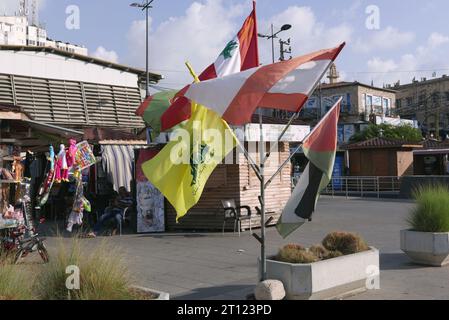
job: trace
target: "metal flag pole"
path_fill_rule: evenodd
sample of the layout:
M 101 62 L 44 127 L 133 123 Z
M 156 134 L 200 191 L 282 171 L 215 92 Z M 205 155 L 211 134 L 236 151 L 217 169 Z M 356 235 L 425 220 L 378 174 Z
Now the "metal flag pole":
M 259 169 L 261 178 L 260 181 L 260 198 L 261 212 L 260 210 L 261 218 L 261 235 L 260 239 L 261 245 L 261 281 L 267 280 L 266 279 L 267 272 L 266 267 L 266 247 L 265 249 L 266 241 L 265 211 L 265 165 L 263 160 L 265 153 L 265 143 L 263 133 L 263 122 L 262 109 L 259 109 L 259 123 L 260 131 L 259 152 L 260 162 Z
M 266 272 L 266 233 L 265 210 L 265 191 L 274 179 L 288 163 L 291 159 L 292 155 L 287 159 L 266 184 L 264 173 L 265 164 L 273 151 L 278 147 L 279 143 L 295 119 L 299 116 L 299 111 L 292 116 L 275 143 L 271 148 L 269 152 L 265 154 L 265 147 L 263 133 L 262 115 L 259 110 L 260 134 L 260 164 L 259 168 L 261 176 L 261 193 L 260 197 L 261 207 L 261 236 L 260 238 L 254 235 L 257 240 L 261 243 L 261 261 L 260 265 L 261 271 L 261 281 L 266 280 L 267 273 Z M 331 64 L 329 64 L 314 85 L 311 91 L 313 93 L 328 70 Z M 295 152 L 302 146 L 300 145 Z

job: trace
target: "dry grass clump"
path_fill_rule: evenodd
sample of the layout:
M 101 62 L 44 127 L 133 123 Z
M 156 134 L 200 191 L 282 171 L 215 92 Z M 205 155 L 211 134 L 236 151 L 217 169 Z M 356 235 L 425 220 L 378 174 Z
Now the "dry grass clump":
M 339 257 L 369 250 L 369 248 L 364 240 L 359 236 L 357 234 L 345 232 L 333 232 L 325 237 L 321 244 L 312 246 L 308 249 L 298 244 L 289 244 L 281 248 L 275 258 L 275 260 L 288 263 L 299 264 L 307 264 Z
M 133 300 L 137 298 L 130 289 L 131 283 L 131 276 L 122 256 L 117 249 L 104 243 L 97 247 L 92 253 L 88 254 L 83 252 L 79 239 L 75 239 L 69 248 L 61 243 L 56 255 L 52 258 L 50 262 L 43 270 L 39 276 L 36 286 L 36 292 L 40 299 L 47 300 Z M 68 290 L 66 284 L 67 278 L 71 275 L 66 273 L 68 266 L 74 266 L 78 267 L 80 272 L 79 283 L 79 290 Z

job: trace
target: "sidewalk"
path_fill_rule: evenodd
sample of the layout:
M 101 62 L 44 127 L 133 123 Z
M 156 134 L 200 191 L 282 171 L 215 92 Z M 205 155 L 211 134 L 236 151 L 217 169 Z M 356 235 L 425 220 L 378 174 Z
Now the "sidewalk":
M 246 231 L 240 237 L 231 233 L 224 236 L 220 233 L 210 234 L 199 234 L 128 235 L 106 238 L 121 247 L 128 258 L 133 272 L 140 285 L 168 292 L 173 299 L 225 299 L 229 300 L 244 299 L 251 293 L 257 281 L 257 260 L 260 250 L 258 242 Z M 267 247 L 268 255 L 275 254 L 278 248 L 287 243 L 298 242 L 307 246 L 317 243 L 328 233 L 336 230 L 358 232 L 372 245 L 381 250 L 381 290 L 369 292 L 352 298 L 359 299 L 449 299 L 449 272 L 447 268 L 432 268 L 413 265 L 400 250 L 399 231 L 407 227 L 405 219 L 413 203 L 408 201 L 394 200 L 367 200 L 324 197 L 320 200 L 313 222 L 305 225 L 285 241 L 277 233 L 275 229 L 270 228 L 267 233 Z M 56 247 L 55 238 L 47 238 L 50 249 Z M 101 239 L 84 239 L 89 245 L 101 242 Z

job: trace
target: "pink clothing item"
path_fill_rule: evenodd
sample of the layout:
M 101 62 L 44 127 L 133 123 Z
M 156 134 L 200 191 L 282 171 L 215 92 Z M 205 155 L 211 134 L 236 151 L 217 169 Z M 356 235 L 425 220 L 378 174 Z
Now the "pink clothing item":
M 63 180 L 67 181 L 68 179 L 68 169 L 66 155 L 65 147 L 62 143 L 60 146 L 60 151 L 57 156 L 55 168 L 55 180 L 58 184 L 61 180 Z
M 72 139 L 70 141 L 69 139 L 70 146 L 66 156 L 67 160 L 67 164 L 68 168 L 70 168 L 74 165 L 75 161 L 76 152 L 77 152 L 76 140 Z

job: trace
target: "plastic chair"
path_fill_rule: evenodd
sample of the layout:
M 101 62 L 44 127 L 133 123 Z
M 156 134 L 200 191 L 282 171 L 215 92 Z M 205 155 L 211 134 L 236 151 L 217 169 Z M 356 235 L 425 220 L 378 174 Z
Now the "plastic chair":
M 130 221 L 130 213 L 132 209 L 132 207 L 128 207 L 124 209 L 123 213 L 122 218 L 119 225 L 119 235 L 122 236 L 122 231 L 123 225 L 125 222 Z
M 224 236 L 225 225 L 227 221 L 234 221 L 234 234 L 238 226 L 239 238 L 241 231 L 241 222 L 245 220 L 249 220 L 250 233 L 252 233 L 251 214 L 251 208 L 248 206 L 236 206 L 235 201 L 232 199 L 228 200 L 221 200 L 224 210 L 224 219 L 222 232 Z M 246 210 L 246 216 L 241 214 L 242 209 Z

